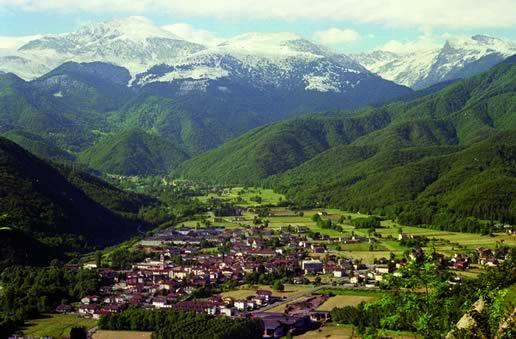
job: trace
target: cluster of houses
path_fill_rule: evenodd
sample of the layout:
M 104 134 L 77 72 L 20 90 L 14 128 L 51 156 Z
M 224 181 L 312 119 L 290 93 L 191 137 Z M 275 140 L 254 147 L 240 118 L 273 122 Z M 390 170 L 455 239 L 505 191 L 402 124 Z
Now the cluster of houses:
M 150 257 L 142 261 L 133 263 L 131 269 L 117 270 L 109 268 L 98 269 L 104 283 L 96 295 L 84 297 L 79 304 L 71 305 L 60 305 L 55 311 L 65 313 L 77 313 L 87 317 L 97 318 L 101 316 L 119 312 L 130 306 L 135 306 L 152 309 L 170 309 L 208 313 L 214 315 L 259 317 L 264 322 L 266 330 L 265 337 L 276 337 L 294 329 L 304 329 L 311 324 L 328 320 L 328 314 L 314 311 L 324 300 L 319 297 L 310 298 L 298 304 L 290 304 L 284 313 L 263 312 L 263 309 L 284 301 L 267 290 L 257 290 L 255 294 L 243 299 L 236 299 L 220 295 L 200 296 L 198 292 L 229 285 L 242 285 L 250 275 L 282 272 L 293 283 L 305 283 L 309 280 L 313 282 L 317 276 L 324 276 L 323 284 L 336 284 L 346 287 L 377 288 L 387 273 L 399 274 L 398 269 L 408 264 L 412 260 L 422 260 L 424 253 L 420 248 L 413 249 L 409 257 L 395 260 L 380 258 L 371 265 L 330 253 L 327 248 L 331 242 L 356 242 L 369 241 L 368 238 L 353 237 L 328 239 L 319 235 L 309 234 L 306 227 L 285 227 L 275 232 L 263 225 L 245 228 L 182 228 L 163 230 L 140 242 L 140 248 Z M 507 253 L 502 249 L 493 250 L 478 248 L 478 263 L 490 266 L 497 265 Z M 473 259 L 463 254 L 457 254 L 450 258 L 441 257 L 443 265 L 453 269 L 464 270 L 468 268 Z M 69 269 L 79 269 L 75 266 Z

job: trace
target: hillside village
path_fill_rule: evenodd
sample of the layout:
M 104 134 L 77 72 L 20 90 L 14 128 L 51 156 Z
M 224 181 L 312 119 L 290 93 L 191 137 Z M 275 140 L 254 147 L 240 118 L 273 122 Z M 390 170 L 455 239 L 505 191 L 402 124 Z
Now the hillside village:
M 140 240 L 135 246 L 143 255 L 144 260 L 133 262 L 121 269 L 98 267 L 94 264 L 84 264 L 83 268 L 97 269 L 103 284 L 95 294 L 84 297 L 79 303 L 58 305 L 56 312 L 77 314 L 81 316 L 95 319 L 120 312 L 130 307 L 138 307 L 148 309 L 166 309 L 205 313 L 211 315 L 232 317 L 259 318 L 263 320 L 265 338 L 278 338 L 289 333 L 300 333 L 318 328 L 331 320 L 330 312 L 323 306 L 332 296 L 331 289 L 355 291 L 359 294 L 389 288 L 384 282 L 386 277 L 404 278 L 400 270 L 412 262 L 423 262 L 428 254 L 444 269 L 454 272 L 468 272 L 471 266 L 482 267 L 495 267 L 506 259 L 509 253 L 507 247 L 491 248 L 477 247 L 473 255 L 458 251 L 449 256 L 416 246 L 411 249 L 408 256 L 379 257 L 372 262 L 365 262 L 359 258 L 339 256 L 329 249 L 337 245 L 374 244 L 380 240 L 373 235 L 369 236 L 350 235 L 332 236 L 312 231 L 310 227 L 286 225 L 273 228 L 260 223 L 242 227 L 200 226 L 171 228 L 162 230 Z M 220 217 L 226 220 L 245 222 L 248 211 L 256 212 L 256 208 L 238 208 L 237 215 Z M 419 243 L 426 237 L 401 232 L 394 241 Z M 451 286 L 461 284 L 464 278 L 460 275 L 453 275 L 448 282 Z M 289 286 L 299 286 L 299 292 L 290 295 L 282 292 Z M 231 291 L 237 291 L 243 288 L 250 292 L 244 296 L 232 296 Z M 64 267 L 70 270 L 81 269 L 81 264 L 69 264 Z M 325 210 L 313 214 L 323 218 L 329 216 Z

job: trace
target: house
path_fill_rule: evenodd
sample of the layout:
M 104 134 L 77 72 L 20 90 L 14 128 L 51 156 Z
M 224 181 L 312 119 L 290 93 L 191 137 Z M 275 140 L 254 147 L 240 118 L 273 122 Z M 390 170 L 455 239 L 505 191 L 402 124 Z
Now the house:
M 320 245 L 318 245 L 312 244 L 311 246 L 313 253 L 324 253 L 326 251 L 324 247 Z
M 222 301 L 225 303 L 223 304 L 230 305 L 234 305 L 234 299 L 232 297 L 226 296 L 222 298 Z
M 309 228 L 305 226 L 298 226 L 296 227 L 297 233 L 307 233 L 309 230 Z
M 71 305 L 61 304 L 56 308 L 56 312 L 59 313 L 68 314 L 66 313 L 71 313 L 75 310 L 74 309 Z
M 88 263 L 90 264 L 85 264 L 83 265 L 83 269 L 96 269 L 97 267 L 97 265 L 92 263 Z
M 350 283 L 353 284 L 357 285 L 358 284 L 362 283 L 365 279 L 365 277 L 360 275 L 356 275 L 358 276 L 354 276 L 350 278 Z
M 324 311 L 312 311 L 309 313 L 310 319 L 311 321 L 316 322 L 326 322 L 331 319 L 330 312 Z
M 335 269 L 333 272 L 334 277 L 337 278 L 341 278 L 345 276 L 346 276 L 346 271 L 343 269 Z
M 80 305 L 78 308 L 78 312 L 79 314 L 88 315 L 92 315 L 98 312 L 100 308 L 100 306 L 99 305 L 91 304 L 83 304 L 85 305 Z
M 456 260 L 453 264 L 453 268 L 459 270 L 464 270 L 468 268 L 468 261 L 466 260 L 462 260 Z
M 303 260 L 301 264 L 301 268 L 304 270 L 305 274 L 316 274 L 322 271 L 324 266 L 322 262 L 319 260 Z
M 81 301 L 81 303 L 86 304 L 96 303 L 98 301 L 98 297 L 93 295 L 89 296 L 87 296 L 82 298 Z
M 247 300 L 246 303 L 246 307 L 248 310 L 252 310 L 256 308 L 257 307 L 256 303 L 252 300 Z
M 268 303 L 272 298 L 272 292 L 267 290 L 257 290 L 256 292 L 256 296 L 259 297 L 264 298 Z
M 244 311 L 248 309 L 247 305 L 247 301 L 245 300 L 238 300 L 234 302 L 234 307 L 239 311 Z
M 166 297 L 158 297 L 153 299 L 152 304 L 155 308 L 170 308 L 171 306 L 169 302 Z
M 386 274 L 391 272 L 392 270 L 390 266 L 388 265 L 378 265 L 375 267 L 375 271 L 380 274 Z
M 308 315 L 301 315 L 289 316 L 282 313 L 272 313 L 264 312 L 262 313 L 257 313 L 256 317 L 261 319 L 263 321 L 264 329 L 263 338 L 279 338 L 284 336 L 290 331 L 304 331 L 310 328 L 310 319 Z
M 216 315 L 217 313 L 217 306 L 213 305 L 214 306 L 210 306 L 205 309 L 206 313 L 210 315 Z
M 220 313 L 223 315 L 229 316 L 230 317 L 235 315 L 236 313 L 236 309 L 235 307 L 231 307 L 225 306 L 220 308 Z

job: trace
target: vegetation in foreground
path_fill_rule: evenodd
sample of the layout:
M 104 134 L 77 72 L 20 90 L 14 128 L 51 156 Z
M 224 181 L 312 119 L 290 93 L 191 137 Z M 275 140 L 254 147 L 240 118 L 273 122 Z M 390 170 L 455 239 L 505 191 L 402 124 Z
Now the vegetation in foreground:
M 450 276 L 444 271 L 440 270 L 438 265 L 433 256 L 429 255 L 421 261 L 415 261 L 400 271 L 401 275 L 390 275 L 381 285 L 396 292 L 387 293 L 372 302 L 362 303 L 357 306 L 348 306 L 331 310 L 332 320 L 337 323 L 354 325 L 363 336 L 370 337 L 381 335 L 384 330 L 398 330 L 415 332 L 427 338 L 441 337 L 452 331 L 456 337 L 461 337 L 467 333 L 476 337 L 489 338 L 496 336 L 503 338 L 511 338 L 515 334 L 513 328 L 500 332 L 499 326 L 513 311 L 515 305 L 501 307 L 510 286 L 516 282 L 516 251 L 513 250 L 509 259 L 497 268 L 489 269 L 480 275 L 477 279 L 465 281 L 460 284 L 450 284 Z M 455 324 L 480 298 L 486 305 L 475 320 L 474 324 L 469 328 L 460 330 L 455 328 Z

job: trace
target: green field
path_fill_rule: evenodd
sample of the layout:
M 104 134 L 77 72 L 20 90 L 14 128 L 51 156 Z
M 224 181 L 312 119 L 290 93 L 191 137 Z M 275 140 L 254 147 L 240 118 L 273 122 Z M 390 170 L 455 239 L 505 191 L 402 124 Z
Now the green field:
M 66 314 L 49 314 L 42 318 L 31 320 L 27 322 L 23 331 L 24 336 L 43 337 L 47 336 L 56 337 L 62 337 L 69 336 L 70 330 L 74 327 L 85 327 L 88 329 L 92 328 L 96 325 L 97 321 L 92 319 L 86 319 L 76 315 Z
M 369 296 L 347 295 L 337 295 L 331 297 L 327 300 L 321 305 L 316 309 L 319 311 L 330 311 L 337 307 L 352 306 L 357 306 L 362 302 L 366 303 L 370 301 L 374 300 L 374 297 Z
M 329 323 L 324 325 L 320 328 L 316 330 L 307 332 L 298 336 L 295 336 L 295 338 L 304 339 L 317 339 L 321 338 L 336 339 L 345 339 L 358 338 L 360 337 L 357 330 L 351 325 L 345 325 Z M 410 332 L 395 331 L 391 331 L 383 330 L 381 334 L 389 338 L 403 339 L 416 338 L 420 337 Z
M 509 246 L 516 246 L 516 237 L 502 233 L 493 236 L 437 230 L 407 226 L 401 226 L 391 220 L 382 221 L 382 227 L 375 230 L 381 236 L 371 249 L 370 243 L 345 244 L 340 242 L 339 247 L 333 245 L 328 248 L 330 253 L 361 260 L 367 263 L 371 263 L 382 257 L 389 257 L 392 252 L 397 256 L 402 255 L 408 248 L 400 244 L 397 240 L 400 226 L 405 234 L 429 237 L 433 241 L 432 245 L 437 251 L 449 256 L 459 252 L 473 250 L 480 246 L 493 248 L 502 243 Z M 309 227 L 311 231 L 332 237 L 348 237 L 353 234 L 365 237 L 369 236 L 367 229 L 356 229 L 352 224 L 352 219 L 367 217 L 367 215 L 332 209 L 310 209 L 302 211 L 302 216 L 295 212 L 282 207 L 271 207 L 271 215 L 261 220 L 267 221 L 269 229 L 278 230 L 283 226 L 304 226 Z M 276 205 L 285 198 L 269 189 L 236 187 L 226 189 L 222 195 L 211 194 L 198 198 L 204 202 L 213 196 L 243 207 L 250 207 L 259 205 L 249 199 L 258 196 L 262 197 L 262 205 Z M 243 214 L 244 220 L 237 221 L 232 217 L 226 217 L 216 222 L 213 215 L 206 215 L 214 226 L 227 227 L 233 227 L 252 226 L 255 213 L 247 211 Z M 331 229 L 324 229 L 318 226 L 312 219 L 313 214 L 324 211 L 323 219 L 330 219 L 335 222 L 344 217 L 344 223 L 339 225 L 343 228 L 342 232 Z M 180 223 L 188 227 L 193 227 L 200 222 L 200 217 L 199 220 L 190 220 Z M 474 271 L 462 274 L 466 276 L 474 276 L 479 273 Z
M 282 195 L 275 192 L 271 189 L 257 188 L 253 187 L 249 188 L 239 187 L 234 187 L 232 188 L 228 188 L 220 195 L 212 193 L 203 196 L 197 197 L 201 202 L 205 202 L 212 198 L 220 199 L 237 204 L 240 206 L 245 207 L 265 205 L 276 205 L 286 198 Z M 259 203 L 251 199 L 255 197 L 260 197 L 262 201 Z
M 114 331 L 102 330 L 98 330 L 93 334 L 93 339 L 126 339 L 150 339 L 152 336 L 152 332 L 134 331 Z

